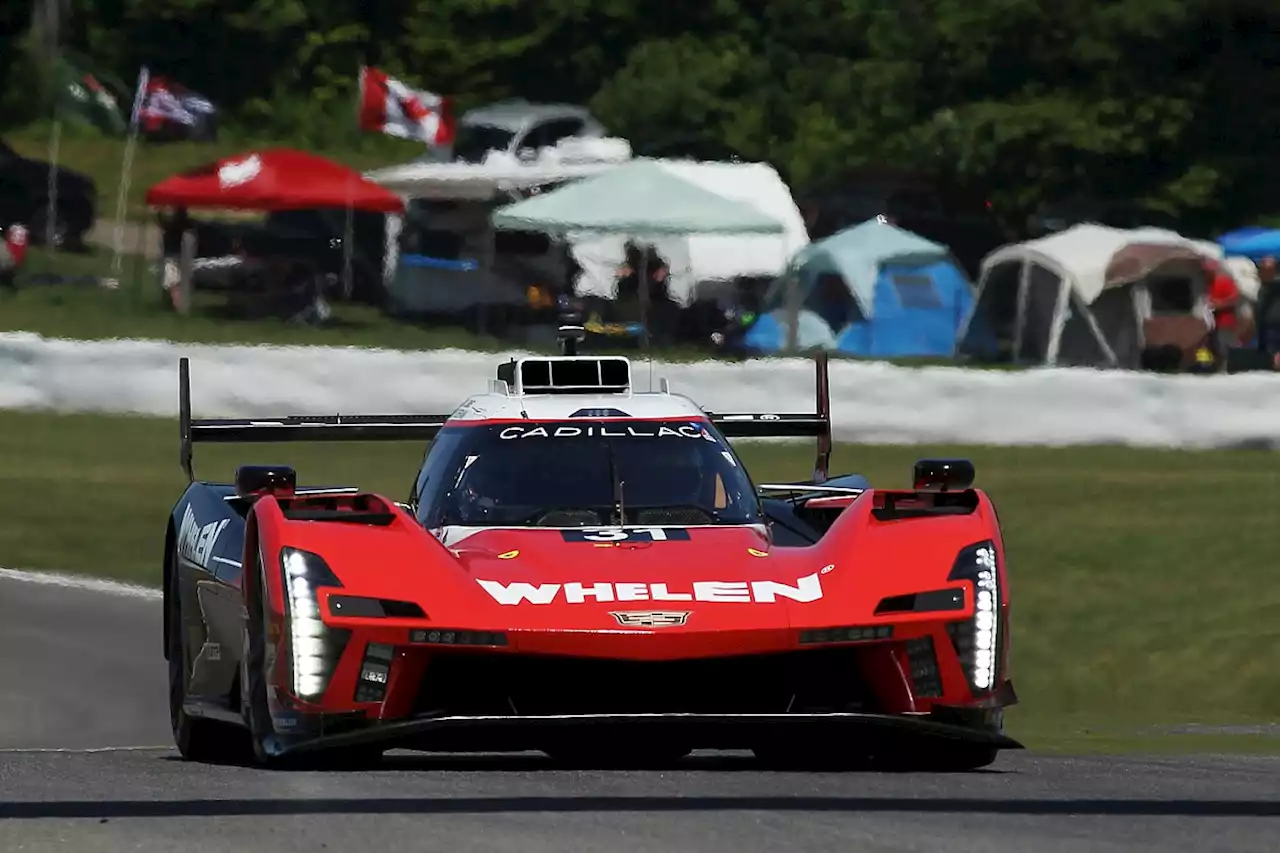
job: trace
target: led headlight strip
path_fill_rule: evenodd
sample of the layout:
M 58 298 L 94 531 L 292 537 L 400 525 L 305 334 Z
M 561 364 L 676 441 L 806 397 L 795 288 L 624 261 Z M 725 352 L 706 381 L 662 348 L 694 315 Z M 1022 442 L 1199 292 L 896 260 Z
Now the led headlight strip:
M 309 700 L 318 700 L 326 690 L 349 633 L 328 628 L 322 620 L 316 591 L 320 587 L 342 587 L 340 582 L 325 562 L 315 553 L 284 547 L 280 553 L 285 589 L 286 612 L 290 633 L 291 665 L 293 691 L 298 697 Z
M 967 580 L 974 583 L 975 613 L 970 621 L 951 623 L 948 627 L 972 688 L 976 693 L 991 690 L 997 683 L 1000 658 L 1000 595 L 995 544 L 990 539 L 968 547 L 961 551 L 949 576 L 949 580 Z

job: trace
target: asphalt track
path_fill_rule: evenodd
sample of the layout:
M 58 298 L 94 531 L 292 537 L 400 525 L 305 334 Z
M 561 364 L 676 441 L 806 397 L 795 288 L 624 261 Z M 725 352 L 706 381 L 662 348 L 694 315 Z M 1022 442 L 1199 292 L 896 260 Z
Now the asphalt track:
M 177 759 L 170 746 L 159 630 L 161 615 L 156 599 L 42 583 L 0 569 L 0 851 L 160 851 L 428 850 L 570 853 L 574 851 L 841 851 L 1009 851 L 1119 853 L 1146 851 L 1267 851 L 1280 850 L 1280 760 L 1272 758 L 1050 758 L 1028 753 L 1007 753 L 987 772 L 956 775 L 764 772 L 744 756 L 698 756 L 667 772 L 575 772 L 552 769 L 538 756 L 439 758 L 392 754 L 381 770 L 349 773 L 269 772 L 234 766 L 198 766 Z

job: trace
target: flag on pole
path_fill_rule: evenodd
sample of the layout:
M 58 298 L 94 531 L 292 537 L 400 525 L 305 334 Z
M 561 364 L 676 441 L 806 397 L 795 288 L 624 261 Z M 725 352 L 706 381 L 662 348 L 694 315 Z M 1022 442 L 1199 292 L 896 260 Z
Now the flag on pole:
M 411 89 L 402 82 L 373 67 L 362 66 L 360 74 L 359 127 L 363 130 L 421 141 L 434 148 L 451 144 L 456 134 L 451 99 L 428 91 Z

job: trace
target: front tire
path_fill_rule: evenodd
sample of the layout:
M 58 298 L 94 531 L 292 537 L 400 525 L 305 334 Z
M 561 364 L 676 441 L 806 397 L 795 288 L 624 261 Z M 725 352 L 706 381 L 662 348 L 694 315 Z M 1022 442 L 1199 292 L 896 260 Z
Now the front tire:
M 253 592 L 251 596 L 246 596 L 246 622 L 244 630 L 243 669 L 241 679 L 243 687 L 242 706 L 255 760 L 260 766 L 272 768 L 282 767 L 286 763 L 279 753 L 281 746 L 271 718 L 268 698 L 266 664 L 266 624 L 269 619 L 265 580 L 260 559 L 256 559 L 252 569 Z
M 375 766 L 382 760 L 383 750 L 377 746 L 357 747 L 296 755 L 284 753 L 286 744 L 274 727 L 268 700 L 268 673 L 266 659 L 266 628 L 269 621 L 269 609 L 265 578 L 260 560 L 255 559 L 253 574 L 255 589 L 246 599 L 247 617 L 243 637 L 244 649 L 241 679 L 243 687 L 242 706 L 255 761 L 262 768 L 278 770 L 327 769 L 363 770 Z

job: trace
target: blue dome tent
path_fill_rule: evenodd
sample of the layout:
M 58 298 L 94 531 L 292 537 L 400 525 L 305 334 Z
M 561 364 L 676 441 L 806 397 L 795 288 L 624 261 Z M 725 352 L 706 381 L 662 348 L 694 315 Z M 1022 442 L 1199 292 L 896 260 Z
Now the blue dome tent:
M 769 288 L 759 320 L 744 334 L 743 348 L 761 352 L 777 352 L 787 349 L 792 293 L 799 303 L 795 344 L 801 349 L 820 347 L 849 355 L 883 357 L 952 357 L 956 354 L 958 333 L 973 308 L 973 287 L 948 248 L 875 218 L 807 246 L 794 257 L 787 272 Z

